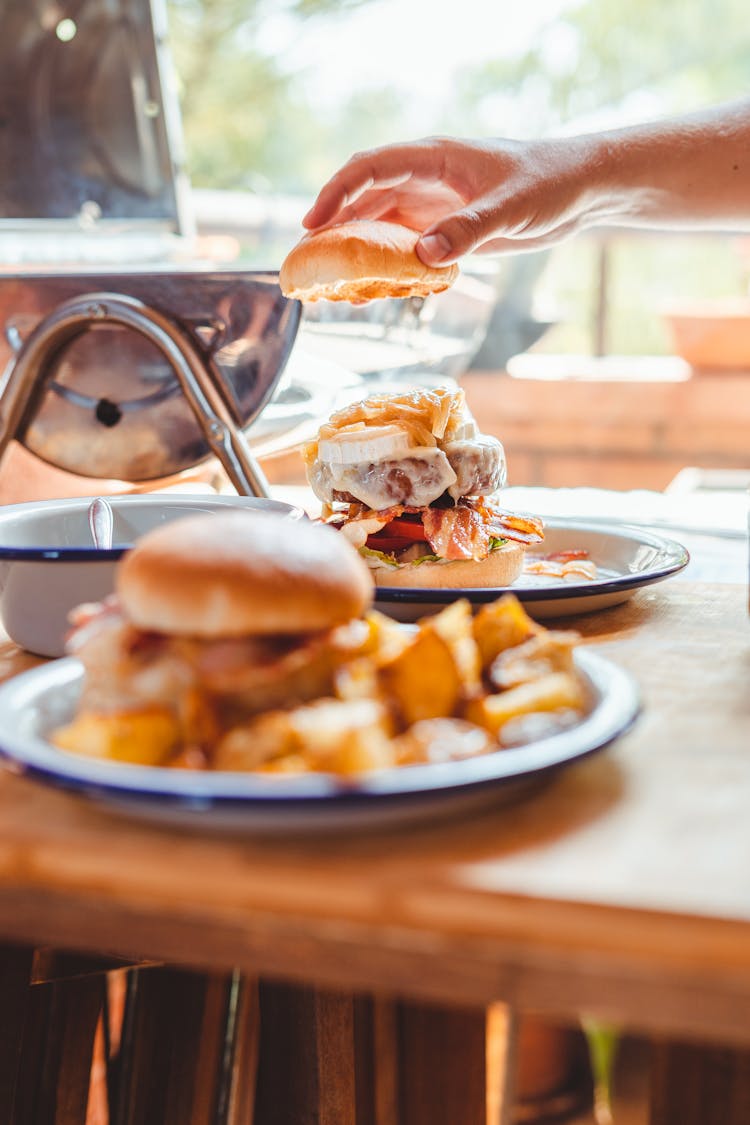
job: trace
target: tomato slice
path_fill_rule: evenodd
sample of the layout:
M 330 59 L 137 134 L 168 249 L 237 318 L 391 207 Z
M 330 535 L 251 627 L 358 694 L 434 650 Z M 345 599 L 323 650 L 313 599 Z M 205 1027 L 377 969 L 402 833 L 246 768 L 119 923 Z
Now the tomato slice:
M 403 541 L 416 542 L 425 541 L 425 533 L 423 524 L 421 519 L 415 521 L 397 517 L 387 524 L 382 530 L 370 538 L 374 539 L 381 535 L 389 539 L 397 539 Z
M 366 546 L 371 549 L 381 551 L 385 553 L 394 553 L 401 552 L 407 549 L 411 544 L 404 539 L 375 536 L 370 536 L 367 541 Z M 424 545 L 426 550 L 430 550 L 429 546 L 425 540 Z
M 414 543 L 423 543 L 429 551 L 429 545 L 425 537 L 425 533 L 421 518 L 412 520 L 397 516 L 378 532 L 369 536 L 366 544 L 368 548 L 389 553 L 400 552 L 406 549 Z

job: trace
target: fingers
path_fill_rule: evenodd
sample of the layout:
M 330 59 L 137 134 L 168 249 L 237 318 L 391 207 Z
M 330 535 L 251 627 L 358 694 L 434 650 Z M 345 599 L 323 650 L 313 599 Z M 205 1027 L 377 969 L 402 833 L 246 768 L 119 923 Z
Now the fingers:
M 355 155 L 324 185 L 313 205 L 301 222 L 306 228 L 313 229 L 343 220 L 341 216 L 347 213 L 350 218 L 372 217 L 363 214 L 356 204 L 365 193 L 393 190 L 405 184 L 429 162 L 429 154 L 422 143 L 385 146 Z
M 411 174 L 408 170 L 397 175 L 385 176 L 374 166 L 367 162 L 362 166 L 349 163 L 322 188 L 315 202 L 301 222 L 310 230 L 329 224 L 333 220 L 346 222 L 346 217 L 351 218 L 371 217 L 367 209 L 374 210 L 371 201 L 369 206 L 358 207 L 357 202 L 362 196 L 377 187 L 378 191 L 396 188 L 408 180 Z
M 424 231 L 416 247 L 416 252 L 425 265 L 432 266 L 447 265 L 472 252 L 491 237 L 496 227 L 490 207 L 478 205 L 476 201 L 468 207 L 447 216 Z
M 341 207 L 335 215 L 335 222 L 338 224 L 355 220 L 361 220 L 374 219 L 398 222 L 402 222 L 402 215 L 397 205 L 394 201 L 394 195 L 387 189 L 380 189 L 366 188 L 355 201 Z M 402 224 L 409 227 L 409 221 Z
M 462 253 L 512 254 L 525 253 L 549 248 L 571 237 L 581 229 L 581 225 L 575 218 L 551 226 L 542 233 L 528 233 L 513 235 L 506 232 L 491 233 L 486 237 L 480 236 L 471 247 L 471 251 L 467 250 Z M 456 246 L 452 247 L 450 253 L 443 257 L 429 253 L 425 255 L 422 246 L 426 238 L 443 237 L 439 230 L 435 234 L 434 229 L 432 235 L 424 236 L 417 246 L 418 256 L 428 265 L 445 265 L 456 259 Z M 442 245 L 437 251 L 442 254 Z

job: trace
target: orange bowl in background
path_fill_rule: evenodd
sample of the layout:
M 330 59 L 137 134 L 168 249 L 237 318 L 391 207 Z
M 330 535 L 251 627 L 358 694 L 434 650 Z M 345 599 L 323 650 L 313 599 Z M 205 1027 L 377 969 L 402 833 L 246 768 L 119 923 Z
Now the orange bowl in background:
M 663 315 L 671 334 L 674 352 L 697 370 L 739 370 L 750 371 L 750 298 L 726 298 L 708 301 L 681 302 L 665 309 Z

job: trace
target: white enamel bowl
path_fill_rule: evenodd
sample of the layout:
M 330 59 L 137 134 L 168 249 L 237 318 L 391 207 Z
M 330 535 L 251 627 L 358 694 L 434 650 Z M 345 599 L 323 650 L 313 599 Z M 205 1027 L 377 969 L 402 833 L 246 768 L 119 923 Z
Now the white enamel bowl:
M 107 497 L 113 513 L 113 548 L 97 549 L 93 543 L 87 515 L 91 497 L 26 503 L 0 508 L 0 618 L 9 637 L 20 646 L 41 656 L 56 657 L 63 655 L 70 610 L 81 603 L 101 600 L 112 592 L 117 561 L 141 535 L 162 524 L 196 513 L 235 509 L 278 513 L 281 518 L 304 519 L 303 510 L 279 501 L 255 498 L 156 493 Z

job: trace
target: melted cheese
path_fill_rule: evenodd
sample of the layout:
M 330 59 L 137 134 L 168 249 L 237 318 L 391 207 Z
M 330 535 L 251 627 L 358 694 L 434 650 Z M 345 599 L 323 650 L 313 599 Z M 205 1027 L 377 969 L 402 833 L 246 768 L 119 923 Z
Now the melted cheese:
M 334 464 L 325 465 L 325 485 L 338 492 L 350 494 L 376 512 L 397 504 L 413 506 L 428 506 L 456 481 L 456 475 L 444 453 L 436 447 L 410 449 L 408 456 L 396 462 L 359 463 L 354 465 Z

